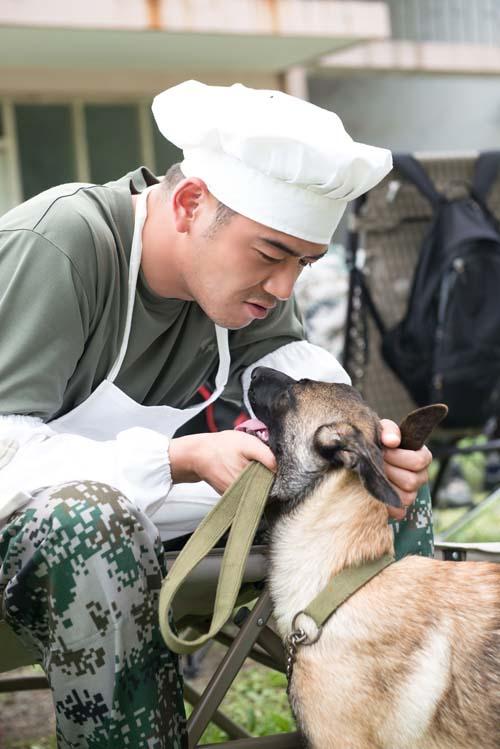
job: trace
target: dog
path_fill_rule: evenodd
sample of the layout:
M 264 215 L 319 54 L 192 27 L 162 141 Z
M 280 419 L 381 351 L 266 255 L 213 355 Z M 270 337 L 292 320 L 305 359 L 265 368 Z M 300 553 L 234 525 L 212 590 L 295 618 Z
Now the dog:
M 407 556 L 385 569 L 356 592 L 327 620 L 315 644 L 299 646 L 289 689 L 291 705 L 308 748 L 319 749 L 500 749 L 500 564 L 444 562 L 418 556 Z M 339 571 L 394 553 L 393 534 L 388 522 L 387 505 L 401 506 L 397 493 L 384 476 L 379 420 L 357 392 L 348 385 L 295 379 L 261 366 L 254 371 L 248 396 L 256 417 L 268 427 L 268 442 L 276 457 L 278 468 L 269 498 L 271 522 L 269 586 L 278 630 L 284 641 L 292 631 L 294 619 Z M 300 615 L 300 625 L 313 640 L 317 634 L 316 624 L 305 615 Z

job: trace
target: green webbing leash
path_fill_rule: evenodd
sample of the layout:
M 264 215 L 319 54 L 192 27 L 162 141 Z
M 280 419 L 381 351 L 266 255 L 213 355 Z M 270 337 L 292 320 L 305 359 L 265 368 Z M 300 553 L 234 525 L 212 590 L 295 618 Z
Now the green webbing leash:
M 253 539 L 262 515 L 274 475 L 260 463 L 252 462 L 229 488 L 202 522 L 178 556 L 162 585 L 159 604 L 160 629 L 167 646 L 176 653 L 190 654 L 214 637 L 229 619 L 234 608 L 240 588 L 244 570 Z M 173 632 L 169 620 L 169 612 L 176 594 L 183 583 L 196 566 L 208 553 L 230 526 L 231 528 L 223 556 L 211 623 L 207 632 L 195 639 L 189 640 L 181 638 Z M 293 632 L 298 643 L 307 644 L 295 627 L 295 622 L 299 614 L 306 614 L 314 620 L 319 632 L 326 621 L 343 602 L 373 577 L 394 561 L 394 557 L 388 555 L 376 561 L 354 568 L 348 568 L 336 575 L 302 612 L 298 612 L 294 619 Z
M 388 554 L 380 558 L 357 567 L 346 568 L 332 578 L 328 583 L 303 611 L 295 615 L 294 622 L 302 612 L 312 618 L 319 630 L 338 607 L 380 572 L 395 561 L 394 557 Z
M 230 617 L 235 605 L 248 555 L 275 475 L 259 462 L 252 462 L 226 491 L 218 502 L 201 523 L 180 553 L 163 583 L 160 595 L 159 608 L 160 628 L 167 646 L 176 653 L 188 654 L 193 652 L 213 637 L 224 625 Z M 200 561 L 204 558 L 229 527 L 231 528 L 223 556 L 221 571 L 219 577 L 212 619 L 208 632 L 195 639 L 182 639 L 172 631 L 169 620 L 169 611 L 178 589 Z

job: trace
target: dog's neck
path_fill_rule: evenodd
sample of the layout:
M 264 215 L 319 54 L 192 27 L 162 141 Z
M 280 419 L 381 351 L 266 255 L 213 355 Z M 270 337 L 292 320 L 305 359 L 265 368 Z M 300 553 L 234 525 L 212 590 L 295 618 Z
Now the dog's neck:
M 277 519 L 271 534 L 271 565 L 270 590 L 274 605 L 274 614 L 282 637 L 290 632 L 293 617 L 298 611 L 303 610 L 335 574 L 347 567 L 359 565 L 379 558 L 385 554 L 394 552 L 392 529 L 388 525 L 388 517 L 385 505 L 371 497 L 355 475 L 345 469 L 333 473 L 307 498 L 291 514 L 283 514 Z

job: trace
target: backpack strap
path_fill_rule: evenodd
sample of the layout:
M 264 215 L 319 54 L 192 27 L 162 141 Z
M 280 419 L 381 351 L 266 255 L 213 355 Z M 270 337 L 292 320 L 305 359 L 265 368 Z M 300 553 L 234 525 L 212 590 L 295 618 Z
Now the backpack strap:
M 472 191 L 484 204 L 487 198 L 500 169 L 500 151 L 487 151 L 481 153 L 477 159 L 475 164 L 475 168 L 472 183 Z
M 429 200 L 434 209 L 442 202 L 442 197 L 433 184 L 427 173 L 418 160 L 408 154 L 395 154 L 393 161 L 394 167 L 401 175 L 405 177 L 418 188 L 421 193 Z

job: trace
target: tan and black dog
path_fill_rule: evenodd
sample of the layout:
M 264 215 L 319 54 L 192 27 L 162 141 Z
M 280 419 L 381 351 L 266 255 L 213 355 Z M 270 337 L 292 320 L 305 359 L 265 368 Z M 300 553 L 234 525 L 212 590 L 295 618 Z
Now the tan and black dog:
M 348 599 L 327 622 L 317 643 L 299 648 L 290 687 L 291 702 L 301 730 L 312 749 L 500 749 L 500 564 L 443 562 L 411 555 L 385 569 Z M 399 498 L 384 476 L 378 418 L 351 386 L 293 379 L 265 367 L 254 371 L 249 397 L 254 411 L 269 429 L 269 445 L 277 457 L 278 469 L 270 496 L 274 517 L 271 535 L 270 589 L 278 628 L 283 639 L 291 632 L 293 616 L 302 611 L 336 573 L 393 552 L 393 538 L 385 504 L 399 505 Z M 316 626 L 310 619 L 299 623 L 305 629 Z

